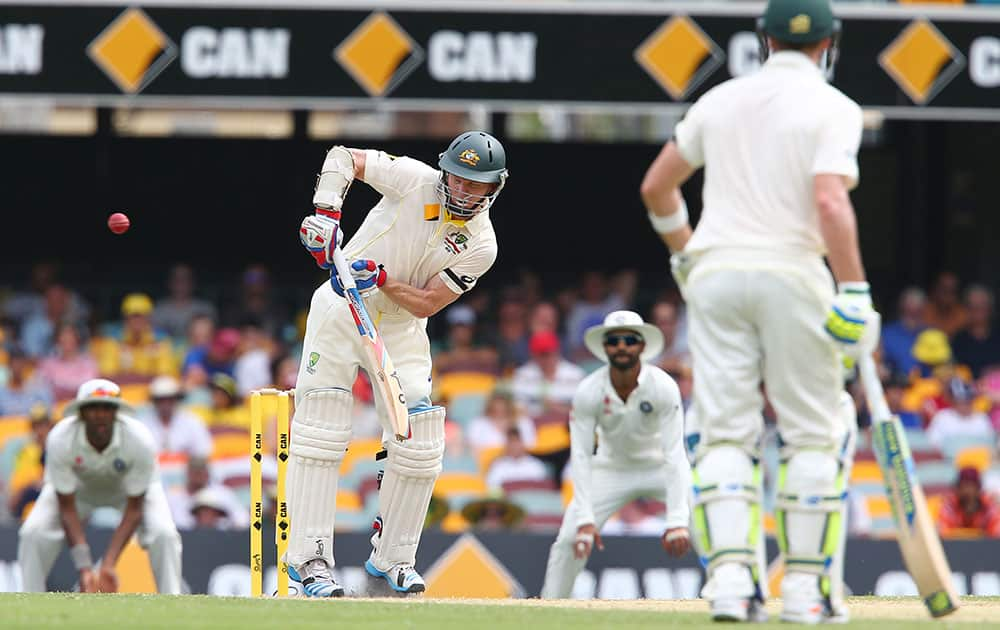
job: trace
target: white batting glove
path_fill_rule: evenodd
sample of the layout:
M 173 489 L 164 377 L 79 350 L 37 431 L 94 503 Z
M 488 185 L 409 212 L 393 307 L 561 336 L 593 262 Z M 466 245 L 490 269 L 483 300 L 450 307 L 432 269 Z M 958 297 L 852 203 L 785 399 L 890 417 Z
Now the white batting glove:
M 317 214 L 308 216 L 302 221 L 300 228 L 300 241 L 316 262 L 321 269 L 330 269 L 333 265 L 333 251 L 340 246 L 343 239 L 342 233 L 339 227 L 339 222 L 327 216 Z
M 835 297 L 825 324 L 825 329 L 841 347 L 844 354 L 853 360 L 872 353 L 877 345 L 880 335 L 881 317 L 874 309 L 871 299 L 868 282 L 840 282 L 838 293 Z

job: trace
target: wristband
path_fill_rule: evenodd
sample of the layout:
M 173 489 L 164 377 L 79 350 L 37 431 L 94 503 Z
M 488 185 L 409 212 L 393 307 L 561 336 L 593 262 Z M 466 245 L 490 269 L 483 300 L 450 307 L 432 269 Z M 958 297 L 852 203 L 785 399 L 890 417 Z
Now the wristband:
M 682 199 L 676 212 L 667 216 L 661 216 L 648 212 L 649 219 L 655 231 L 661 234 L 668 234 L 680 230 L 689 224 L 689 216 L 685 201 Z
M 870 286 L 868 282 L 858 281 L 853 282 L 842 282 L 838 284 L 838 290 L 841 293 L 856 294 L 862 294 L 866 295 L 870 294 Z
M 81 543 L 70 547 L 70 553 L 75 569 L 78 571 L 91 568 L 93 563 L 92 562 L 91 551 L 89 545 L 85 543 Z
M 663 538 L 668 542 L 672 542 L 679 539 L 686 539 L 690 537 L 688 530 L 685 528 L 677 528 L 665 533 Z

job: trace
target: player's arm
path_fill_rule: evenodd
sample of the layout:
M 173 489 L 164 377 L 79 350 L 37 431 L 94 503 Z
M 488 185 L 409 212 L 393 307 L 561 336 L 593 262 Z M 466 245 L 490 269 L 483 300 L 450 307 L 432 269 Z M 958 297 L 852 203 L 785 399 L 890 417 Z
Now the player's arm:
M 435 276 L 422 288 L 415 287 L 404 282 L 393 280 L 389 277 L 379 289 L 394 302 L 404 308 L 414 316 L 420 318 L 430 317 L 458 299 L 461 294 L 456 293 L 441 280 L 439 276 Z
M 594 453 L 597 418 L 581 386 L 574 399 L 569 422 L 571 447 L 570 462 L 571 479 L 573 486 L 574 502 L 577 507 L 577 533 L 573 552 L 578 558 L 587 557 L 593 548 L 603 549 L 603 543 L 596 527 L 592 496 L 592 462 Z
M 690 239 L 692 232 L 688 219 L 687 208 L 679 187 L 691 176 L 695 168 L 684 159 L 675 141 L 671 140 L 662 149 L 644 176 L 640 189 L 640 193 L 653 227 L 672 253 L 681 251 Z
M 95 590 L 95 585 L 92 568 L 92 556 L 90 548 L 87 542 L 85 532 L 76 507 L 75 493 L 64 494 L 57 491 L 57 498 L 60 520 L 64 530 L 72 561 L 79 575 L 79 581 L 81 592 L 91 592 Z
M 113 569 L 116 565 L 122 551 L 142 520 L 145 494 L 128 497 L 121 521 L 113 533 L 104 555 L 101 563 L 102 569 Z
M 844 175 L 829 173 L 819 173 L 814 176 L 814 198 L 818 212 L 820 229 L 827 249 L 827 257 L 832 271 L 838 283 L 849 282 L 865 282 L 865 276 L 859 247 L 856 217 L 848 192 L 848 181 Z
M 690 549 L 690 536 L 688 528 L 690 516 L 689 493 L 692 483 L 690 466 L 684 444 L 684 414 L 678 391 L 674 397 L 672 410 L 664 414 L 660 433 L 664 452 L 667 484 L 666 491 L 667 514 L 665 531 L 662 540 L 663 548 L 672 555 L 681 556 Z

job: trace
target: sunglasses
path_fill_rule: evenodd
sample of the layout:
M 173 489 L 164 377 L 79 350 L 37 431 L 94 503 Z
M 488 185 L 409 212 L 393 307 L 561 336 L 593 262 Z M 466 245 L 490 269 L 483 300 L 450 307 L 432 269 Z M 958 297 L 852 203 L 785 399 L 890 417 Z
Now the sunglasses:
M 609 335 L 605 337 L 604 342 L 605 345 L 613 347 L 618 345 L 622 341 L 629 347 L 637 345 L 644 342 L 644 340 L 641 336 L 634 334 L 630 334 L 626 335 Z

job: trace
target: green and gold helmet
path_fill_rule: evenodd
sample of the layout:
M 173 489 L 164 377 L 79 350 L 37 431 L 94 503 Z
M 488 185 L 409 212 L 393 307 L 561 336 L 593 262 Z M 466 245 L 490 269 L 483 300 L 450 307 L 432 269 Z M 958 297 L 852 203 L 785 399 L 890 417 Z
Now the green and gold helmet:
M 468 131 L 457 136 L 439 156 L 439 167 L 442 172 L 437 189 L 448 211 L 459 218 L 467 219 L 490 207 L 505 184 L 508 174 L 506 166 L 506 153 L 501 143 L 493 136 L 481 131 Z M 464 196 L 465 203 L 460 203 L 454 197 L 446 179 L 448 174 L 474 182 L 496 185 L 491 192 L 485 195 Z

